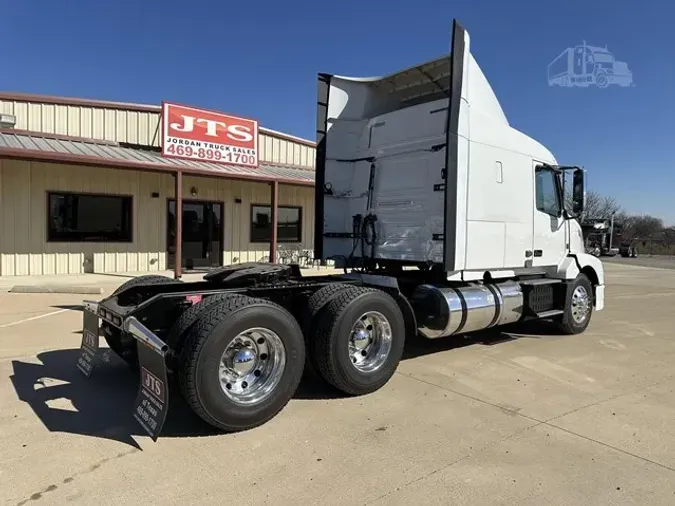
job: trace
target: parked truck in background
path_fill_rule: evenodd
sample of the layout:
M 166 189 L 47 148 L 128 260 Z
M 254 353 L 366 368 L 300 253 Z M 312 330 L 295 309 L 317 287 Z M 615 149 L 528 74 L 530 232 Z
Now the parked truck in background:
M 624 223 L 616 223 L 613 215 L 610 219 L 598 218 L 593 219 L 589 218 L 582 221 L 581 226 L 587 253 L 591 254 L 597 257 L 604 256 L 608 256 L 613 257 L 619 254 L 623 257 L 637 258 L 638 253 L 635 239 L 629 240 L 624 238 Z
M 297 266 L 257 263 L 231 265 L 209 272 L 201 282 L 183 282 L 159 276 L 142 276 L 129 281 L 100 302 L 86 302 L 79 369 L 89 377 L 98 359 L 100 334 L 113 350 L 140 372 L 141 382 L 133 416 L 154 439 L 159 435 L 167 413 L 169 386 L 178 388 L 190 407 L 206 422 L 224 431 L 238 431 L 261 425 L 276 415 L 294 395 L 306 367 L 313 368 L 321 379 L 347 395 L 365 395 L 385 385 L 397 369 L 407 338 L 452 339 L 462 334 L 530 319 L 551 319 L 568 335 L 585 331 L 594 311 L 603 310 L 605 285 L 602 262 L 585 252 L 581 228 L 576 218 L 584 210 L 584 171 L 576 166 L 560 166 L 547 148 L 510 125 L 489 83 L 470 51 L 470 36 L 456 21 L 453 25 L 451 54 L 383 77 L 353 78 L 321 73 L 318 77 L 315 218 L 315 256 L 323 261 L 333 258 L 345 273 L 304 278 Z M 563 200 L 565 179 L 573 180 L 573 204 L 566 208 Z
M 621 236 L 621 225 L 615 225 L 613 217 L 610 219 L 587 219 L 581 222 L 581 225 L 587 252 L 597 257 L 602 256 L 614 256 L 619 253 L 619 248 L 614 246 L 619 243 L 615 239 Z

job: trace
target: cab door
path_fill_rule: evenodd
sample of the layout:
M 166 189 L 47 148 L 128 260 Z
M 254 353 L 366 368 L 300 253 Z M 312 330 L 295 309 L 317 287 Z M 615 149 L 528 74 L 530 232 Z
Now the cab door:
M 540 162 L 535 161 L 533 165 L 535 183 L 534 188 L 535 193 L 534 200 L 535 206 L 533 224 L 533 239 L 532 266 L 558 266 L 567 255 L 566 240 L 566 229 L 563 208 L 561 185 L 557 173 L 553 170 Z

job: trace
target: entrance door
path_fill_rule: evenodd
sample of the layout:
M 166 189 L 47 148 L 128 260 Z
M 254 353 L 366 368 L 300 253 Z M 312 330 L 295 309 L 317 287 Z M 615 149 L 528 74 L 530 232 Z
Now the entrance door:
M 189 269 L 201 267 L 216 267 L 222 265 L 223 238 L 223 207 L 221 203 L 187 200 L 183 200 L 182 222 L 182 267 Z M 168 206 L 167 233 L 168 242 L 169 266 L 175 266 L 176 233 L 176 205 L 175 200 L 169 200 Z

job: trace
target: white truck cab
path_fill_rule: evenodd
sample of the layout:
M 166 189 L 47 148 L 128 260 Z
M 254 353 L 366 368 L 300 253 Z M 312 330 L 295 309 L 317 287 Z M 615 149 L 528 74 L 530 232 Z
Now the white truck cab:
M 451 54 L 383 77 L 359 78 L 319 74 L 316 216 L 316 256 L 350 267 L 441 269 L 448 282 L 472 282 L 540 276 L 555 285 L 555 280 L 575 281 L 582 273 L 592 285 L 592 303 L 597 311 L 604 306 L 604 276 L 601 261 L 585 252 L 578 218 L 585 203 L 584 172 L 581 168 L 560 166 L 548 148 L 510 125 L 492 88 L 470 51 L 470 35 L 455 21 Z M 361 245 L 357 244 L 361 233 L 368 235 Z M 565 206 L 565 195 L 571 194 L 571 204 Z M 571 180 L 571 188 L 564 187 Z

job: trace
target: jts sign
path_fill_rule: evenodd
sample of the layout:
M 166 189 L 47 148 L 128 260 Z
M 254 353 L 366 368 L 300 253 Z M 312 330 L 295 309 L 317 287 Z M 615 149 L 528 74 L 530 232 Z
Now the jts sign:
M 258 167 L 258 125 L 256 121 L 201 109 L 164 102 L 162 108 L 163 133 L 162 148 L 162 156 L 254 167 Z

